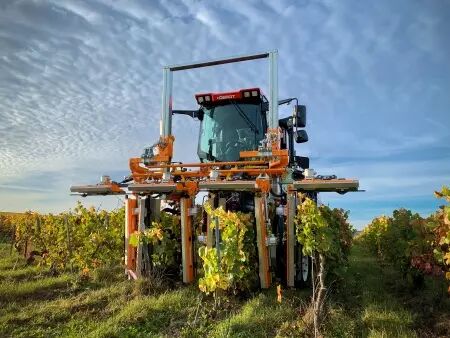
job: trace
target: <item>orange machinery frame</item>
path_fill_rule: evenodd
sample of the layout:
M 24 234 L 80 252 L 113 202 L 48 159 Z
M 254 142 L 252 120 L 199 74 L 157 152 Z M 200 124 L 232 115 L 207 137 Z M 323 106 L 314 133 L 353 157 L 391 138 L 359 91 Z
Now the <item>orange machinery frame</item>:
M 270 141 L 270 151 L 265 152 L 257 151 L 246 151 L 239 153 L 243 161 L 176 164 L 170 162 L 172 157 L 174 137 L 170 136 L 161 139 L 157 146 L 157 155 L 153 157 L 151 163 L 145 165 L 141 158 L 130 158 L 130 164 L 131 174 L 135 182 L 127 187 L 131 192 L 126 201 L 126 267 L 128 275 L 132 278 L 138 278 L 143 267 L 138 258 L 139 247 L 135 248 L 128 244 L 128 239 L 131 234 L 136 231 L 146 213 L 137 211 L 141 193 L 147 196 L 153 193 L 167 193 L 167 199 L 179 200 L 181 209 L 181 230 L 183 278 L 183 283 L 192 283 L 195 277 L 193 259 L 193 238 L 191 209 L 194 204 L 195 197 L 200 190 L 205 188 L 210 191 L 231 190 L 250 190 L 255 192 L 255 215 L 258 253 L 259 257 L 259 275 L 262 289 L 270 287 L 271 283 L 269 251 L 267 245 L 267 200 L 274 177 L 283 179 L 288 172 L 288 151 L 280 148 L 280 142 L 281 130 L 272 128 L 268 133 Z M 287 234 L 287 286 L 294 286 L 295 265 L 294 260 L 295 233 L 294 228 L 296 190 L 312 190 L 335 191 L 339 189 L 346 190 L 357 190 L 358 185 L 356 180 L 330 180 L 326 181 L 312 180 L 306 180 L 288 183 L 287 220 L 286 224 Z M 246 181 L 235 181 L 231 177 L 238 173 L 244 173 L 254 178 Z M 122 189 L 117 184 L 110 182 L 111 192 L 117 192 Z M 212 245 L 211 239 L 212 233 L 207 232 L 208 245 Z M 214 170 L 218 174 L 215 178 L 210 177 Z M 188 170 L 188 168 L 199 168 L 195 170 Z

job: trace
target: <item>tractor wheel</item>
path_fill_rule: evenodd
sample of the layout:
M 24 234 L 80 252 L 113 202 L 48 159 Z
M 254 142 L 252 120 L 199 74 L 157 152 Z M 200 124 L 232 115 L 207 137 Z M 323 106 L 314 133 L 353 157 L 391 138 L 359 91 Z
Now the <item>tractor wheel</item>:
M 302 255 L 301 262 L 301 281 L 304 287 L 310 287 L 311 285 L 312 264 L 312 260 L 310 256 L 308 256 Z
M 312 260 L 310 256 L 303 255 L 301 251 L 301 246 L 297 254 L 296 270 L 296 274 L 295 281 L 296 287 L 301 288 L 307 288 L 311 287 Z

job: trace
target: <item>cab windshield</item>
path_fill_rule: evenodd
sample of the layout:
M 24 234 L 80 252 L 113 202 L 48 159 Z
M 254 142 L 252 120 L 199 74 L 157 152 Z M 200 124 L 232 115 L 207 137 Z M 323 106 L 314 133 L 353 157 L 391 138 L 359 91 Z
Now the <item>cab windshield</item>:
M 200 159 L 208 161 L 238 161 L 240 151 L 249 150 L 257 150 L 260 141 L 264 138 L 263 123 L 260 104 L 238 103 L 231 102 L 224 105 L 209 107 L 202 107 L 204 114 L 200 129 L 198 152 Z

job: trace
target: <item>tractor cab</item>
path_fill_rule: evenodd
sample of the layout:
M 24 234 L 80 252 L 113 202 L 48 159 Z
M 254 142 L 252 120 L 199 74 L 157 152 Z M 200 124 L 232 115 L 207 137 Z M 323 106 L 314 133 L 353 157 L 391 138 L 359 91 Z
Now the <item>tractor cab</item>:
M 268 125 L 269 102 L 259 88 L 249 88 L 230 92 L 196 94 L 195 98 L 200 107 L 196 110 L 173 110 L 171 114 L 179 114 L 188 115 L 200 121 L 200 128 L 197 153 L 201 162 L 232 162 L 240 160 L 240 152 L 258 150 L 266 136 Z M 289 155 L 289 166 L 299 166 L 304 169 L 309 166 L 307 158 L 295 156 L 294 141 L 298 143 L 304 143 L 309 139 L 305 130 L 297 130 L 297 128 L 304 128 L 306 124 L 306 107 L 301 105 L 295 104 L 293 115 L 280 119 L 278 126 L 282 129 L 281 149 L 288 149 Z M 278 101 L 278 105 L 288 104 L 292 101 L 297 101 L 297 97 Z
M 264 139 L 267 128 L 267 122 L 266 113 L 268 109 L 268 101 L 261 92 L 259 88 L 250 88 L 233 92 L 217 93 L 208 93 L 195 95 L 197 102 L 200 106 L 198 117 L 201 122 L 199 135 L 198 150 L 198 156 L 202 162 L 217 162 L 238 161 L 240 157 L 239 155 L 241 151 L 252 150 L 258 149 L 259 142 Z

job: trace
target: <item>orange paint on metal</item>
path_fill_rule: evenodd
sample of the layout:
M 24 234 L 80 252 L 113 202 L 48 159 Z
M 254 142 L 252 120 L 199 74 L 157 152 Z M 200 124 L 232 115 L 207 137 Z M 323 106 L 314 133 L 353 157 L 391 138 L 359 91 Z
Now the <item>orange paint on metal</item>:
M 266 162 L 269 166 L 269 168 L 280 168 L 285 169 L 288 165 L 289 161 L 289 157 L 288 150 L 284 149 L 272 148 L 271 154 L 267 156 L 268 160 Z M 258 151 L 244 151 L 240 152 L 240 157 L 243 158 L 254 158 L 261 157 L 260 152 Z
M 120 193 L 124 191 L 119 187 L 119 185 L 115 183 L 111 183 L 110 187 L 112 192 L 115 192 Z
M 158 164 L 170 163 L 173 155 L 173 144 L 175 139 L 173 135 L 170 135 L 165 137 L 161 136 L 159 142 L 156 146 L 157 150 L 156 154 L 151 159 L 151 163 L 158 163 L 153 168 L 161 168 Z M 154 172 L 149 172 L 147 168 L 141 166 L 142 160 L 141 158 L 130 158 L 129 163 L 130 170 L 132 174 L 134 180 L 139 183 L 143 182 L 147 178 L 161 178 L 163 173 L 162 170 Z M 142 176 L 147 174 L 149 176 Z
M 201 167 L 221 167 L 231 165 L 253 165 L 266 164 L 269 162 L 261 160 L 256 160 L 254 161 L 238 161 L 222 162 L 218 162 L 196 163 L 189 163 L 171 164 L 151 165 L 147 165 L 146 168 L 154 169 L 155 168 L 168 168 Z
M 145 179 L 145 175 L 149 176 L 148 175 L 148 170 L 140 166 L 141 160 L 142 162 L 141 158 L 130 158 L 129 163 L 130 170 L 132 174 L 132 176 L 135 182 L 140 183 Z M 160 172 L 158 176 L 162 177 L 162 172 Z
M 260 174 L 267 174 L 277 176 L 283 175 L 287 171 L 282 167 L 277 168 L 255 167 L 251 167 L 247 168 L 237 168 L 218 170 L 219 176 L 224 177 L 230 176 L 231 174 L 245 173 L 251 176 L 257 176 Z M 209 178 L 210 169 L 207 170 L 181 171 L 173 171 L 169 173 L 173 176 L 178 176 L 183 179 L 192 178 Z M 161 179 L 164 174 L 160 171 L 151 171 L 149 170 L 144 172 L 132 172 L 133 179 L 138 183 L 142 183 L 144 181 L 148 179 Z
M 264 193 L 269 193 L 270 189 L 270 180 L 267 178 L 257 178 L 255 182 L 255 186 L 259 189 Z
M 131 158 L 129 162 L 131 172 L 133 178 L 136 183 L 142 183 L 147 180 L 160 180 L 163 176 L 164 170 L 173 169 L 169 174 L 173 177 L 178 177 L 183 181 L 190 179 L 208 179 L 213 168 L 222 168 L 228 166 L 233 168 L 221 169 L 217 170 L 220 177 L 230 180 L 234 174 L 246 174 L 255 178 L 261 174 L 273 176 L 281 176 L 285 174 L 289 161 L 288 151 L 285 149 L 279 149 L 279 144 L 280 132 L 279 128 L 268 129 L 268 134 L 272 149 L 269 155 L 262 157 L 260 151 L 244 151 L 240 152 L 241 161 L 177 164 L 170 163 L 172 155 L 174 136 L 161 137 L 159 145 L 157 143 L 158 153 L 151 160 L 151 164 L 144 165 L 141 158 Z M 192 186 L 188 189 L 184 186 L 180 186 L 176 189 L 188 192 L 190 196 L 198 191 Z M 191 167 L 200 169 L 197 170 L 184 170 Z
M 184 250 L 183 256 L 184 260 L 183 262 L 184 276 L 183 280 L 185 283 L 189 283 L 193 282 L 194 278 L 193 255 L 192 229 L 192 219 L 189 213 L 190 209 L 192 206 L 192 198 L 183 198 L 181 203 L 184 203 L 184 208 L 182 208 L 183 213 L 181 216 L 183 217 L 184 223 L 182 231 L 184 244 L 182 249 Z
M 184 182 L 178 182 L 176 185 L 176 189 L 177 191 L 186 192 L 190 197 L 194 197 L 198 192 L 198 182 L 194 181 L 186 181 Z
M 172 158 L 173 154 L 173 145 L 175 138 L 173 135 L 163 137 L 161 135 L 159 143 L 155 146 L 158 148 L 158 152 L 155 155 L 151 160 L 156 163 L 163 162 L 170 162 Z
M 137 229 L 137 217 L 134 213 L 134 211 L 137 206 L 137 200 L 133 198 L 126 199 L 126 209 L 127 215 L 126 213 L 128 228 L 128 239 Z M 127 269 L 131 270 L 135 272 L 136 270 L 136 265 L 137 251 L 135 247 L 128 245 L 127 250 Z

